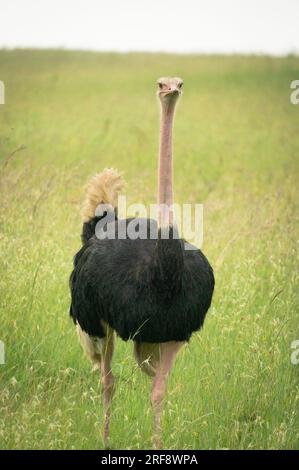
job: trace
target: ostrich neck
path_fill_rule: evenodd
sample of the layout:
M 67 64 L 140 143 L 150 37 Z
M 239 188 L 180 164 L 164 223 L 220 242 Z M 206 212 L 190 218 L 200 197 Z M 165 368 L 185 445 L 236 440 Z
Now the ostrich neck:
M 159 226 L 165 226 L 173 223 L 173 211 L 171 207 L 173 204 L 173 175 L 172 152 L 172 132 L 174 115 L 176 100 L 175 99 L 165 102 L 161 101 L 161 116 L 160 139 L 159 170 L 158 193 L 159 215 Z

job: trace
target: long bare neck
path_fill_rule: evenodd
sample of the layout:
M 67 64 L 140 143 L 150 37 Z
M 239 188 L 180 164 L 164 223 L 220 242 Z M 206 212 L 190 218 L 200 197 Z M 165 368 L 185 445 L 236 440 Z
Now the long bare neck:
M 158 218 L 159 226 L 165 226 L 173 223 L 174 217 L 172 208 L 173 202 L 173 174 L 172 151 L 172 135 L 173 123 L 176 100 L 170 100 L 167 102 L 161 102 L 161 115 L 160 138 L 159 169 L 158 194 L 159 216 Z

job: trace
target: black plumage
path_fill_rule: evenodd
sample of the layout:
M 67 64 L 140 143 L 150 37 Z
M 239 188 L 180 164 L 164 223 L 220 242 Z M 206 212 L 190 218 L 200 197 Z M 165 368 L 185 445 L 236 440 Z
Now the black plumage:
M 175 238 L 173 228 L 169 227 L 169 239 L 164 239 L 154 220 L 139 219 L 138 223 L 146 223 L 148 235 L 150 222 L 154 227 L 157 232 L 157 239 L 117 239 L 117 222 L 115 229 L 116 238 L 99 240 L 95 234 L 96 225 L 102 218 L 96 217 L 83 225 L 82 241 L 83 245 L 75 257 L 74 268 L 70 278 L 71 295 L 72 299 L 70 313 L 73 319 L 91 336 L 104 337 L 100 319 L 103 320 L 111 326 L 123 340 L 131 339 L 138 342 L 160 343 L 170 341 L 181 341 L 188 340 L 193 332 L 200 329 L 210 306 L 214 287 L 214 278 L 213 271 L 207 259 L 199 249 L 184 250 L 184 240 Z M 128 225 L 133 219 L 128 219 L 122 222 Z

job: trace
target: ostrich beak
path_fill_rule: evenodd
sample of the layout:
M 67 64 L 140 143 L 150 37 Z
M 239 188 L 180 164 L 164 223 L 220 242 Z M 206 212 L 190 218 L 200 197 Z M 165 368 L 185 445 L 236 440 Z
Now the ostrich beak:
M 176 97 L 180 95 L 181 94 L 181 90 L 175 85 L 171 85 L 171 87 L 170 87 L 166 90 L 164 92 L 165 95 Z

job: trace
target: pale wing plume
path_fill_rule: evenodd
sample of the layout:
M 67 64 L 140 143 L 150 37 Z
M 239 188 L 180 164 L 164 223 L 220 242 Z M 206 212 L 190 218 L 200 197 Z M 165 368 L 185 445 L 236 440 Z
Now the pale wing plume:
M 118 195 L 125 185 L 125 183 L 118 171 L 112 168 L 105 168 L 102 173 L 98 173 L 92 177 L 86 187 L 85 198 L 82 209 L 83 222 L 87 222 L 95 216 L 95 210 L 99 204 L 110 204 L 114 209 L 117 205 Z

